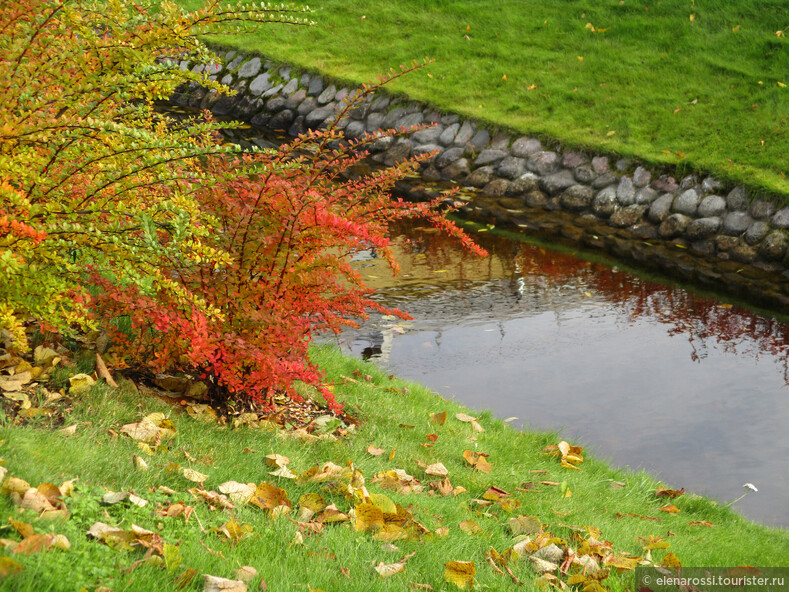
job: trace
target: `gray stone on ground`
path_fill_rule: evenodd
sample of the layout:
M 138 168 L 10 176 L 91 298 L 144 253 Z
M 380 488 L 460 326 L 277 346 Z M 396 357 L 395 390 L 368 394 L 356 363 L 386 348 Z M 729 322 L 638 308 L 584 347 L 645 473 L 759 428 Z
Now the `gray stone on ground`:
M 766 220 L 773 216 L 775 212 L 775 207 L 773 203 L 759 199 L 752 202 L 749 208 L 749 213 L 754 219 L 761 220 Z
M 276 95 L 282 90 L 283 86 L 282 84 L 278 84 L 274 86 L 273 86 L 267 90 L 262 93 L 261 97 L 267 97 Z
M 596 189 L 601 189 L 613 185 L 618 185 L 619 177 L 614 173 L 609 171 L 601 174 L 591 183 L 592 187 Z
M 708 194 L 716 190 L 720 189 L 723 185 L 721 181 L 712 177 L 706 177 L 702 183 L 701 189 L 703 194 Z
M 289 96 L 298 90 L 298 80 L 294 78 L 289 80 L 289 82 L 284 86 L 282 90 L 282 95 Z
M 288 96 L 285 104 L 285 108 L 295 110 L 301 103 L 306 97 L 306 89 L 298 89 L 297 91 Z
M 588 156 L 582 153 L 578 152 L 567 152 L 562 155 L 561 165 L 566 168 L 574 169 L 579 166 L 587 164 L 589 160 Z
M 484 166 L 484 165 L 497 163 L 505 158 L 508 154 L 506 151 L 494 149 L 484 149 L 479 154 L 475 160 L 475 166 Z
M 582 165 L 574 168 L 574 173 L 576 180 L 580 183 L 587 184 L 591 184 L 598 176 L 589 165 Z
M 307 91 L 309 96 L 318 96 L 323 92 L 324 88 L 324 83 L 322 79 L 318 76 L 313 76 L 310 81 Z
M 383 152 L 387 150 L 393 146 L 395 142 L 395 138 L 392 136 L 384 136 L 374 141 L 370 146 L 370 151 L 375 153 L 379 152 Z
M 424 181 L 431 182 L 436 182 L 441 180 L 441 174 L 439 170 L 432 164 L 431 164 L 421 172 L 421 177 Z
M 489 144 L 490 140 L 490 133 L 486 130 L 482 129 L 477 131 L 468 143 L 472 150 L 476 152 L 480 152 Z
M 750 215 L 742 211 L 735 211 L 733 212 L 729 212 L 723 217 L 722 231 L 725 235 L 736 236 L 743 234 L 754 221 Z
M 783 258 L 787 251 L 787 247 L 789 243 L 786 233 L 779 231 L 773 231 L 766 236 L 759 248 L 759 254 L 765 259 L 769 261 L 777 261 Z
M 397 138 L 391 148 L 386 151 L 383 156 L 383 163 L 387 166 L 392 166 L 409 158 L 411 154 L 412 146 L 410 141 L 404 138 Z
M 639 205 L 648 205 L 652 203 L 659 195 L 658 191 L 648 186 L 644 186 L 636 192 L 635 199 L 635 203 Z
M 227 62 L 226 69 L 229 70 L 233 70 L 238 67 L 245 58 L 245 56 L 241 55 L 239 55 L 235 57 L 228 63 Z
M 425 144 L 418 144 L 414 147 L 412 151 L 414 155 L 424 154 L 429 153 L 435 152 L 439 153 L 444 148 L 438 144 L 432 143 Z
M 249 85 L 249 92 L 255 96 L 260 96 L 264 92 L 272 87 L 272 84 L 269 78 L 269 72 L 264 73 L 259 75 L 252 80 Z
M 750 245 L 755 245 L 762 241 L 766 237 L 770 230 L 769 224 L 761 220 L 757 220 L 750 225 L 743 236 L 746 243 Z
M 314 110 L 316 110 L 317 104 L 317 100 L 313 97 L 307 97 L 298 105 L 297 112 L 301 115 L 306 115 L 310 113 Z
M 564 169 L 553 174 L 542 177 L 540 181 L 540 188 L 549 195 L 553 196 L 570 187 L 577 184 L 572 171 Z M 593 196 L 593 190 L 590 187 L 590 190 Z
M 483 187 L 482 192 L 485 194 L 493 196 L 505 196 L 510 183 L 507 179 L 499 178 L 495 178 Z
M 721 226 L 721 217 L 710 217 L 698 218 L 691 221 L 685 231 L 686 237 L 690 240 L 694 241 L 707 238 L 717 233 Z
M 729 250 L 729 254 L 732 260 L 742 263 L 751 264 L 757 259 L 757 252 L 756 248 L 747 244 L 743 241 L 736 244 L 733 248 Z
M 771 220 L 772 225 L 779 229 L 785 229 L 789 228 L 789 208 L 783 208 L 775 213 Z
M 508 134 L 501 132 L 491 138 L 489 148 L 496 150 L 502 150 L 506 151 L 508 150 L 510 138 Z
M 586 185 L 575 184 L 567 188 L 560 196 L 560 202 L 563 207 L 571 211 L 578 212 L 586 209 L 591 205 L 594 194 L 594 190 L 590 187 Z
M 420 130 L 412 134 L 412 139 L 419 144 L 433 144 L 438 143 L 440 135 L 443 131 L 443 126 L 435 125 L 434 126 Z
M 462 157 L 464 150 L 462 147 L 453 147 L 447 149 L 440 155 L 436 158 L 435 165 L 440 169 L 445 167 L 449 165 L 454 161 Z
M 671 207 L 674 199 L 673 195 L 669 193 L 665 193 L 654 200 L 650 206 L 648 214 L 649 219 L 654 223 L 660 223 L 668 217 L 671 211 Z
M 591 162 L 593 170 L 599 175 L 610 172 L 610 166 L 608 158 L 604 156 L 597 156 L 593 157 Z
M 555 152 L 549 151 L 542 151 L 531 154 L 527 162 L 527 168 L 538 175 L 545 176 L 555 171 L 558 165 L 558 156 Z
M 352 120 L 347 125 L 344 130 L 344 135 L 349 138 L 358 139 L 362 138 L 365 134 L 366 131 L 364 122 L 357 120 Z
M 317 129 L 324 123 L 326 119 L 334 113 L 334 109 L 325 107 L 321 107 L 313 110 L 305 116 L 305 125 L 310 129 Z
M 656 180 L 651 183 L 651 187 L 652 187 L 660 192 L 667 193 L 672 193 L 678 190 L 679 186 L 673 177 L 665 174 L 660 176 Z
M 679 213 L 674 213 L 665 218 L 661 223 L 658 230 L 659 236 L 663 238 L 673 238 L 682 234 L 693 220 L 689 216 Z
M 523 195 L 539 189 L 539 178 L 534 173 L 528 172 L 521 175 L 512 182 L 508 189 L 508 195 Z
M 631 205 L 635 203 L 635 188 L 632 180 L 630 177 L 622 176 L 616 189 L 617 199 L 620 205 L 625 206 Z
M 616 211 L 609 217 L 609 224 L 616 227 L 623 228 L 629 227 L 641 222 L 643 217 L 647 210 L 647 206 L 643 205 L 632 204 Z
M 454 144 L 465 148 L 475 134 L 476 129 L 473 123 L 465 120 L 460 127 L 454 139 Z
M 694 188 L 698 185 L 698 179 L 693 175 L 688 175 L 681 180 L 679 186 L 679 190 L 683 191 Z
M 422 123 L 424 118 L 422 113 L 410 113 L 412 114 L 407 114 L 402 117 L 398 119 L 394 126 L 396 128 L 405 128 L 406 130 L 414 126 L 418 126 Z
M 697 212 L 698 216 L 705 217 L 722 216 L 726 210 L 726 200 L 722 197 L 718 195 L 708 195 L 701 200 Z
M 273 113 L 284 109 L 287 103 L 287 99 L 281 96 L 277 96 L 268 100 L 265 106 L 266 110 Z
M 331 85 L 323 90 L 318 97 L 318 103 L 323 104 L 329 103 L 334 100 L 334 97 L 337 91 L 335 85 Z
M 275 114 L 268 123 L 269 128 L 276 131 L 284 131 L 288 129 L 295 118 L 295 113 L 291 110 L 285 109 Z
M 371 111 L 376 112 L 383 111 L 389 107 L 391 101 L 390 97 L 383 95 L 376 97 L 373 101 L 371 105 Z
M 507 156 L 502 159 L 498 166 L 497 171 L 500 176 L 509 179 L 515 179 L 521 176 L 526 171 L 526 161 L 522 158 L 511 156 Z
M 347 98 L 350 94 L 350 90 L 347 88 L 341 88 L 335 93 L 334 98 L 335 101 L 340 102 Z
M 238 70 L 237 75 L 242 78 L 250 78 L 258 75 L 260 71 L 261 67 L 261 61 L 259 57 L 255 57 L 243 64 Z
M 439 142 L 444 145 L 447 146 L 451 145 L 454 141 L 456 134 L 460 127 L 460 123 L 453 123 L 443 130 L 439 137 Z
M 484 166 L 475 170 L 466 178 L 465 183 L 474 187 L 481 188 L 488 184 L 494 178 L 494 168 L 491 166 Z
M 674 201 L 673 206 L 673 211 L 689 216 L 693 216 L 696 214 L 700 201 L 700 199 L 697 193 L 694 189 L 687 189 L 680 194 Z
M 305 119 L 303 115 L 298 115 L 289 128 L 287 133 L 292 137 L 296 137 L 306 132 Z
M 232 74 L 226 74 L 226 75 L 222 77 L 221 82 L 222 84 L 227 85 L 231 85 L 233 81 L 233 77 Z
M 465 179 L 470 173 L 470 166 L 467 159 L 461 158 L 454 161 L 441 169 L 441 175 L 443 180 L 452 181 L 460 181 Z
M 609 217 L 617 210 L 618 206 L 616 195 L 616 190 L 614 186 L 609 186 L 598 192 L 593 201 L 592 206 L 592 210 L 597 216 L 605 218 Z
M 639 165 L 635 170 L 633 174 L 633 183 L 635 187 L 639 188 L 646 187 L 650 183 L 651 177 L 651 172 Z
M 540 141 L 536 139 L 525 137 L 520 137 L 513 142 L 510 151 L 513 156 L 521 158 L 526 158 L 535 153 L 543 151 Z
M 727 196 L 727 204 L 730 211 L 743 211 L 747 210 L 750 204 L 750 200 L 744 187 L 740 186 L 736 186 Z
M 373 112 L 368 115 L 366 122 L 366 131 L 374 131 L 382 128 L 386 117 L 384 113 L 378 112 Z

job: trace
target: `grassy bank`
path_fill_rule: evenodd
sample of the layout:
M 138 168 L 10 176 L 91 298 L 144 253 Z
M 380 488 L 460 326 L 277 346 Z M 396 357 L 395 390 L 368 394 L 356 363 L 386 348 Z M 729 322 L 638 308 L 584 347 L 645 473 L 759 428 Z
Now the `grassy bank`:
M 781 2 L 665 0 L 653 3 L 613 0 L 591 3 L 578 0 L 567 2 L 508 1 L 486 4 L 464 0 L 437 2 L 414 0 L 344 2 L 340 0 L 321 0 L 311 4 L 316 27 L 270 26 L 254 34 L 221 40 L 228 44 L 354 83 L 367 82 L 390 68 L 429 56 L 437 61 L 427 69 L 390 85 L 392 90 L 401 91 L 414 98 L 513 131 L 550 137 L 568 145 L 636 157 L 654 163 L 694 168 L 779 193 L 789 194 L 787 161 L 789 145 L 789 59 L 785 5 Z M 200 0 L 178 0 L 193 9 Z
M 581 471 L 562 466 L 560 458 L 544 451 L 561 440 L 556 434 L 518 432 L 486 413 L 476 416 L 483 432 L 455 416 L 467 410 L 420 387 L 391 378 L 377 368 L 346 358 L 333 349 L 320 349 L 315 357 L 335 383 L 336 394 L 362 423 L 346 437 L 303 441 L 294 431 L 228 427 L 191 418 L 179 405 L 102 386 L 60 404 L 65 426 L 77 425 L 72 435 L 56 430 L 44 419 L 2 427 L 0 453 L 9 474 L 35 486 L 78 478 L 73 494 L 61 499 L 70 516 L 46 520 L 13 504 L 10 494 L 0 496 L 1 538 L 21 542 L 24 533 L 8 518 L 31 525 L 36 534 L 57 533 L 68 537 L 70 549 L 15 554 L 7 542 L 0 554 L 0 568 L 15 562 L 22 570 L 0 580 L 2 590 L 43 592 L 49 590 L 203 590 L 202 573 L 230 579 L 241 565 L 257 569 L 249 590 L 403 590 L 412 583 L 431 586 L 416 589 L 457 590 L 444 580 L 446 562 L 474 562 L 476 589 L 517 589 L 519 580 L 531 588 L 537 576 L 521 543 L 521 560 L 511 557 L 506 564 L 513 578 L 485 559 L 492 548 L 503 555 L 526 536 L 516 534 L 521 526 L 538 547 L 550 539 L 561 548 L 596 549 L 598 563 L 608 562 L 612 573 L 601 583 L 612 590 L 634 589 L 633 572 L 613 568 L 648 553 L 656 564 L 672 553 L 686 566 L 779 565 L 789 554 L 789 532 L 753 524 L 714 502 L 686 493 L 674 499 L 656 496 L 659 483 L 646 474 L 620 472 L 582 453 Z M 121 428 L 155 411 L 168 415 L 176 435 L 148 454 Z M 227 481 L 277 486 L 258 493 L 261 507 L 237 501 L 230 510 L 187 491 L 188 487 L 214 491 Z M 162 537 L 124 535 L 101 542 L 85 535 L 97 521 L 129 531 L 133 523 Z M 319 523 L 327 514 L 302 495 L 316 493 L 342 513 L 357 512 L 349 521 Z M 269 475 L 265 454 L 285 455 L 296 480 Z M 399 476 L 388 487 L 374 476 L 400 468 L 420 482 L 423 491 L 409 491 Z M 316 481 L 303 473 L 329 462 L 359 470 Z M 133 492 L 149 503 L 139 508 L 127 499 L 114 504 L 100 503 L 106 492 Z M 402 572 L 383 578 L 373 566 L 395 564 L 410 554 Z M 452 485 L 440 492 L 429 484 L 443 481 L 429 466 L 441 462 Z M 490 467 L 470 465 L 463 452 L 484 452 Z M 283 504 L 284 494 L 293 507 L 286 515 L 270 508 Z M 363 475 L 370 503 L 361 505 Z M 134 454 L 145 460 L 147 471 L 132 463 Z M 181 574 L 198 574 L 180 589 Z M 673 513 L 659 510 L 670 503 L 680 511 Z M 497 499 L 490 486 L 510 494 Z M 314 507 L 313 518 L 303 507 Z

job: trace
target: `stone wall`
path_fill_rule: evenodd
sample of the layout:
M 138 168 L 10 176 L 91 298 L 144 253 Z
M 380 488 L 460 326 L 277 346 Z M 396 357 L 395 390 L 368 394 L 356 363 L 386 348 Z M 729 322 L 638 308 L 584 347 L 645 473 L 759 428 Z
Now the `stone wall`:
M 546 147 L 537 139 L 492 132 L 476 123 L 411 101 L 378 93 L 338 124 L 347 137 L 358 138 L 376 129 L 431 125 L 406 137 L 387 137 L 369 145 L 373 160 L 387 166 L 419 153 L 436 152 L 435 156 L 421 167 L 421 178 L 428 185 L 412 184 L 411 194 L 428 194 L 450 184 L 464 189 L 459 195 L 467 201 L 462 210 L 468 217 L 532 230 L 541 226 L 529 219 L 545 219 L 536 212 L 569 213 L 589 236 L 565 230 L 563 234 L 594 247 L 610 247 L 610 241 L 594 241 L 601 235 L 641 242 L 659 251 L 667 248 L 684 249 L 697 263 L 704 261 L 706 282 L 739 289 L 748 296 L 754 279 L 770 285 L 759 289 L 760 299 L 770 305 L 789 306 L 789 208 L 778 209 L 770 200 L 752 198 L 743 186 L 730 187 L 711 177 L 690 175 L 680 179 L 624 159 Z M 217 116 L 231 116 L 259 127 L 293 136 L 328 125 L 353 88 L 334 84 L 314 74 L 298 73 L 291 67 L 277 67 L 258 56 L 219 51 L 225 65 L 195 66 L 193 70 L 228 85 L 239 94 L 223 97 L 196 84 L 180 89 L 171 99 L 178 105 L 211 109 Z M 617 255 L 638 259 L 629 252 Z M 741 274 L 746 266 L 752 273 Z M 190 68 L 184 60 L 179 67 Z

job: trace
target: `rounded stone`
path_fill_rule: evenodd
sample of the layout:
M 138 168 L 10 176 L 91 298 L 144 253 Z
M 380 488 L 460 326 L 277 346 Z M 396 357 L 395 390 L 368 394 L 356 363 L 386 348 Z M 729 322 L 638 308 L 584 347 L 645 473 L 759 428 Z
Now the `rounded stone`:
M 482 151 L 489 143 L 491 138 L 489 132 L 483 129 L 484 130 L 478 130 L 474 135 L 468 142 L 469 146 L 473 151 L 478 152 Z
M 397 138 L 391 148 L 390 148 L 384 153 L 382 161 L 386 166 L 392 166 L 407 159 L 410 156 L 412 147 L 410 141 L 405 138 Z
M 298 90 L 298 79 L 293 78 L 289 80 L 289 82 L 283 87 L 282 92 L 283 95 L 289 96 Z
M 690 240 L 695 241 L 709 237 L 717 233 L 721 226 L 722 220 L 718 217 L 705 217 L 692 220 L 685 231 L 686 237 Z
M 276 112 L 281 110 L 285 108 L 287 102 L 286 98 L 279 96 L 269 99 L 265 106 L 265 109 L 270 112 Z
M 696 214 L 700 201 L 698 194 L 694 189 L 687 189 L 676 198 L 673 203 L 673 210 L 678 213 L 684 214 L 688 216 L 693 216 Z
M 464 149 L 460 147 L 454 147 L 446 149 L 441 155 L 439 155 L 436 160 L 435 163 L 438 168 L 443 168 L 455 161 L 463 156 Z
M 729 210 L 734 211 L 745 211 L 751 203 L 746 192 L 745 188 L 741 186 L 737 186 L 728 194 L 726 199 Z
M 609 220 L 609 224 L 616 227 L 623 228 L 629 227 L 641 222 L 644 215 L 647 210 L 647 206 L 641 205 L 633 204 L 618 210 L 612 214 Z
M 755 220 L 767 220 L 775 214 L 775 206 L 770 202 L 763 200 L 755 200 L 750 206 L 749 213 Z
M 767 235 L 759 247 L 758 251 L 761 257 L 768 261 L 777 261 L 783 258 L 786 253 L 789 242 L 786 233 L 778 231 L 773 231 Z
M 577 212 L 588 208 L 591 204 L 595 193 L 591 187 L 584 185 L 577 184 L 569 187 L 560 195 L 560 203 L 562 207 L 568 210 Z
M 414 141 L 420 144 L 434 144 L 438 142 L 441 134 L 444 131 L 443 126 L 436 125 L 431 127 L 417 131 L 411 136 Z
M 505 158 L 508 154 L 505 150 L 485 149 L 480 152 L 475 161 L 475 166 L 482 166 L 499 162 Z
M 710 217 L 721 216 L 725 213 L 727 204 L 725 199 L 718 195 L 708 195 L 702 199 L 698 207 L 697 214 L 702 217 Z
M 567 152 L 563 154 L 561 162 L 563 167 L 573 169 L 577 167 L 589 163 L 589 158 L 585 154 L 578 152 Z
M 508 179 L 515 179 L 521 176 L 525 172 L 526 164 L 525 159 L 512 156 L 507 156 L 502 159 L 497 168 L 498 175 Z
M 600 175 L 606 173 L 610 171 L 610 167 L 608 158 L 604 156 L 597 156 L 592 158 L 592 167 L 595 172 Z
M 673 177 L 665 174 L 660 176 L 656 180 L 651 183 L 651 187 L 661 192 L 668 193 L 672 193 L 678 190 L 679 186 Z
M 430 153 L 434 153 L 439 154 L 443 147 L 436 144 L 431 143 L 427 144 L 419 144 L 414 147 L 412 152 L 415 155 Z
M 292 137 L 296 137 L 306 132 L 305 119 L 303 115 L 298 115 L 289 128 L 287 133 Z
M 368 115 L 366 122 L 366 131 L 375 131 L 381 129 L 384 123 L 385 118 L 385 114 L 378 112 L 373 112 Z
M 762 241 L 768 234 L 770 230 L 769 224 L 761 220 L 757 220 L 750 225 L 743 236 L 746 243 L 750 245 L 755 245 Z
M 639 166 L 635 170 L 633 174 L 633 183 L 637 188 L 646 187 L 650 182 L 651 178 L 651 174 L 648 170 L 643 167 Z
M 631 178 L 624 175 L 620 180 L 616 190 L 616 197 L 621 206 L 628 206 L 635 203 L 635 190 L 633 182 Z
M 540 185 L 541 189 L 551 196 L 559 194 L 562 191 L 576 184 L 576 181 L 572 172 L 568 170 L 563 170 L 544 177 L 540 180 Z
M 273 86 L 269 78 L 269 72 L 264 73 L 259 75 L 251 81 L 249 85 L 249 92 L 255 96 L 260 96 L 264 92 L 268 90 Z
M 261 67 L 261 61 L 259 57 L 255 57 L 245 63 L 239 68 L 237 73 L 239 77 L 246 78 L 257 76 L 259 74 Z
M 305 100 L 306 96 L 306 89 L 299 89 L 288 97 L 285 104 L 285 108 L 294 110 Z
M 598 176 L 589 165 L 582 165 L 575 168 L 574 173 L 576 180 L 580 183 L 587 184 L 591 184 Z
M 789 228 L 789 208 L 783 208 L 775 213 L 771 220 L 771 224 L 775 227 L 779 229 L 785 229 Z
M 494 175 L 494 170 L 492 166 L 485 166 L 475 170 L 466 178 L 465 183 L 474 187 L 482 188 L 492 180 Z
M 522 195 L 539 189 L 539 178 L 534 174 L 529 172 L 521 175 L 510 184 L 508 190 L 508 195 Z
M 454 144 L 458 146 L 466 147 L 466 146 L 474 135 L 476 129 L 473 123 L 467 121 L 463 122 L 457 133 L 454 140 Z
M 331 85 L 323 90 L 318 97 L 318 102 L 321 104 L 326 104 L 332 101 L 337 91 L 335 85 Z
M 497 178 L 486 184 L 482 190 L 483 193 L 488 195 L 500 197 L 506 195 L 507 190 L 510 183 L 507 179 Z
M 511 147 L 511 154 L 516 157 L 525 158 L 543 150 L 542 146 L 539 140 L 522 136 L 514 141 Z
M 460 127 L 460 123 L 453 123 L 443 130 L 439 137 L 439 142 L 444 145 L 448 146 L 452 144 L 458 131 Z
M 548 198 L 545 194 L 538 190 L 528 192 L 525 198 L 525 202 L 528 206 L 533 207 L 543 207 L 549 202 Z
M 685 232 L 685 231 L 692 221 L 690 217 L 680 213 L 674 213 L 665 218 L 661 223 L 658 230 L 659 236 L 663 238 L 671 238 L 676 237 Z
M 334 109 L 325 107 L 321 107 L 310 111 L 305 117 L 305 125 L 310 129 L 318 129 L 326 120 L 329 117 L 334 113 Z
M 317 96 L 321 94 L 325 86 L 323 80 L 317 76 L 313 76 L 310 80 L 307 91 L 308 95 L 313 96 Z
M 612 215 L 617 209 L 617 205 L 616 192 L 614 186 L 609 186 L 598 192 L 593 201 L 592 206 L 593 213 L 599 217 L 606 218 Z
M 295 111 L 284 109 L 275 114 L 268 123 L 269 128 L 276 131 L 284 131 L 288 129 L 295 118 Z
M 527 167 L 532 171 L 542 176 L 547 175 L 555 171 L 558 165 L 558 155 L 554 152 L 546 151 L 542 151 L 531 154 L 527 163 Z
M 648 216 L 651 221 L 655 223 L 660 223 L 669 216 L 674 197 L 671 193 L 665 193 L 653 201 L 649 209 Z
M 617 175 L 612 172 L 604 172 L 597 177 L 591 184 L 593 188 L 597 189 L 601 189 L 614 184 L 618 183 L 619 179 Z
M 639 205 L 648 205 L 652 203 L 659 195 L 658 191 L 650 187 L 646 186 L 638 190 L 635 196 L 635 203 Z
M 754 221 L 749 214 L 742 211 L 734 211 L 726 214 L 723 219 L 722 232 L 727 235 L 732 236 L 737 236 L 743 234 Z
M 722 182 L 712 177 L 708 177 L 703 180 L 701 188 L 703 194 L 707 194 L 719 189 L 723 186 Z
M 430 182 L 436 182 L 441 180 L 441 173 L 434 165 L 430 164 L 421 174 L 421 178 L 425 181 Z
M 421 124 L 424 118 L 422 113 L 412 113 L 403 116 L 396 122 L 395 127 L 408 129 L 414 126 L 417 126 Z
M 743 242 L 738 242 L 733 248 L 728 251 L 731 259 L 738 262 L 749 264 L 754 262 L 757 257 L 757 250 L 752 246 L 748 245 Z
M 465 179 L 470 173 L 470 166 L 466 158 L 460 158 L 442 168 L 441 173 L 442 179 L 448 181 L 459 181 Z
M 693 188 L 698 184 L 698 179 L 692 175 L 688 175 L 681 180 L 679 185 L 679 189 L 683 191 Z

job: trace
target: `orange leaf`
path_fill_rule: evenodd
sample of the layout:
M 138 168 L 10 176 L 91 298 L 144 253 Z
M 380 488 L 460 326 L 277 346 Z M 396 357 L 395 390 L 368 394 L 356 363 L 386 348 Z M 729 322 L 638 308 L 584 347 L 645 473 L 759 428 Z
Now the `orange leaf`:
M 431 422 L 437 425 L 444 425 L 446 421 L 447 417 L 447 413 L 448 412 L 444 411 L 439 413 L 433 414 L 430 417 Z
M 665 506 L 658 509 L 662 511 L 670 513 L 679 513 L 680 511 L 677 507 L 671 504 L 669 504 Z
M 658 498 L 662 496 L 672 498 L 672 499 L 680 496 L 684 494 L 685 488 L 678 490 L 669 489 L 659 486 L 655 493 Z

